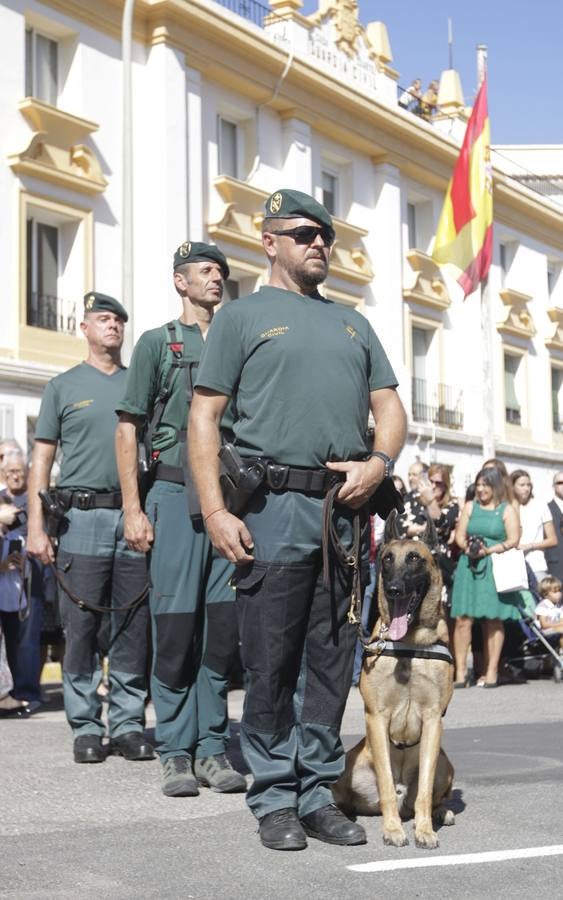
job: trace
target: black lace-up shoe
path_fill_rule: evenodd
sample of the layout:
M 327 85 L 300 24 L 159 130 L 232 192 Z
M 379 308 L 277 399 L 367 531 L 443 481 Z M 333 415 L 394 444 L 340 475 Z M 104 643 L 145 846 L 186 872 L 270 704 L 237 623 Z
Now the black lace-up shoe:
M 365 831 L 362 826 L 349 820 L 333 803 L 316 810 L 301 818 L 301 823 L 307 835 L 330 844 L 345 845 L 354 845 L 365 844 L 367 840 Z
M 134 731 L 125 733 L 117 737 L 110 739 L 110 751 L 114 754 L 123 756 L 125 759 L 136 761 L 151 760 L 155 758 L 154 748 L 145 738 L 142 732 Z
M 283 808 L 263 816 L 259 822 L 259 833 L 262 844 L 269 849 L 280 850 L 301 850 L 306 848 L 307 844 L 305 833 L 299 821 L 296 810 L 292 808 Z
M 74 759 L 75 763 L 100 763 L 106 760 L 106 752 L 103 746 L 101 736 L 92 734 L 87 734 L 76 737 L 73 744 Z

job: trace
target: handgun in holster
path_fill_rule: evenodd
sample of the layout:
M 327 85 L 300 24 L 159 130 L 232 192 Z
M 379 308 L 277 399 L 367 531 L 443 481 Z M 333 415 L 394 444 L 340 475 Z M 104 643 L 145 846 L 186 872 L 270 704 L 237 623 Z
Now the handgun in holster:
M 58 537 L 61 525 L 67 510 L 67 505 L 62 499 L 57 490 L 53 490 L 41 489 L 38 493 L 42 505 L 45 529 L 48 536 L 54 538 Z
M 235 515 L 241 514 L 253 495 L 264 481 L 266 473 L 266 466 L 260 459 L 244 460 L 233 445 L 225 442 L 218 453 L 221 463 L 220 483 L 226 508 Z

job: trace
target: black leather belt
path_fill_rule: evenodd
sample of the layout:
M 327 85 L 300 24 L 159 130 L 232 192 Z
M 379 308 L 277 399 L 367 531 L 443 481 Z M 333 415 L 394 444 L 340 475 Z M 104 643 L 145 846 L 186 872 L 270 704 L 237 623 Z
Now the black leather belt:
M 173 466 L 162 463 L 158 463 L 156 468 L 155 481 L 161 480 L 183 485 L 185 482 L 183 469 L 180 467 Z
M 335 472 L 325 469 L 309 469 L 292 467 L 269 462 L 266 466 L 265 482 L 273 490 L 287 490 L 300 491 L 306 493 L 317 493 L 326 494 L 331 487 L 345 480 L 345 473 Z
M 122 505 L 122 496 L 121 491 L 109 492 L 99 492 L 91 490 L 66 490 L 62 489 L 57 492 L 67 508 L 73 507 L 83 510 L 98 509 L 102 508 L 107 509 L 120 509 Z

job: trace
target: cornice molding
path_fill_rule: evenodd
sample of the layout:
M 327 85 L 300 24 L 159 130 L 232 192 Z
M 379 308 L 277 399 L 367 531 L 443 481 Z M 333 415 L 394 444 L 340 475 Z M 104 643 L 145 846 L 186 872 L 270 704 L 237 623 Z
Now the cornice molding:
M 532 300 L 532 296 L 510 288 L 505 288 L 499 291 L 499 295 L 506 308 L 504 319 L 496 325 L 497 331 L 504 336 L 513 337 L 529 340 L 535 335 L 536 331 L 532 317 L 527 307 L 528 303 Z
M 563 309 L 556 307 L 551 307 L 547 309 L 548 316 L 553 325 L 552 332 L 544 342 L 547 348 L 552 351 L 563 352 Z
M 98 129 L 98 125 L 88 120 L 78 117 L 29 96 L 18 104 L 18 108 L 33 130 L 30 141 L 24 149 L 8 156 L 8 162 L 13 171 L 21 175 L 28 175 L 83 193 L 93 195 L 104 191 L 108 183 L 103 174 L 100 163 L 93 150 L 81 142 Z
M 407 252 L 406 257 L 412 270 L 413 274 L 406 282 L 403 292 L 403 300 L 412 301 L 441 312 L 451 306 L 451 300 L 440 269 L 431 257 L 417 249 L 412 249 Z

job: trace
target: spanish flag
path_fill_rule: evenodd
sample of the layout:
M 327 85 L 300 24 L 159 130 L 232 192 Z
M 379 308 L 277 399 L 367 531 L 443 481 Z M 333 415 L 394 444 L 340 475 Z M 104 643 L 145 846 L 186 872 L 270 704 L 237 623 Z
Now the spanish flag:
M 487 84 L 484 78 L 479 91 L 467 127 L 461 150 L 450 181 L 439 221 L 432 255 L 435 263 L 452 266 L 465 297 L 474 291 L 482 280 L 486 278 L 491 263 L 492 253 L 493 203 L 492 192 L 492 170 L 490 160 L 490 128 L 487 103 Z

